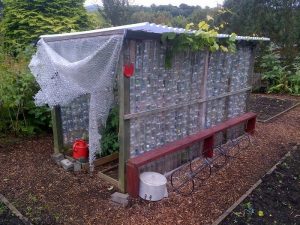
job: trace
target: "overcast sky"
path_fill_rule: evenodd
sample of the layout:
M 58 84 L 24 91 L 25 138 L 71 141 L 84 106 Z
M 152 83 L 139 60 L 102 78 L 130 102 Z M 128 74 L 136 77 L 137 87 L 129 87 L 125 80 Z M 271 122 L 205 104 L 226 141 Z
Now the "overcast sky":
M 157 1 L 153 0 L 129 0 L 130 3 L 135 5 L 139 5 L 150 6 L 151 4 L 162 5 L 167 5 L 169 4 L 178 6 L 183 3 L 187 4 L 188 5 L 198 5 L 202 7 L 207 7 L 205 6 L 214 7 L 218 4 L 222 4 L 223 2 L 223 0 L 190 0 L 186 1 L 178 0 L 161 0 Z M 96 3 L 100 4 L 101 2 L 101 0 L 86 0 L 86 4 L 91 4 Z

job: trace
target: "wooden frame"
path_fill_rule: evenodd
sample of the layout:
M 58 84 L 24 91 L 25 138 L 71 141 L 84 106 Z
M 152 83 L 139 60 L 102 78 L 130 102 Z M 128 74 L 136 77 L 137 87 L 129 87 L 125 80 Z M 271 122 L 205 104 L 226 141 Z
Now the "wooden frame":
M 52 125 L 54 144 L 54 151 L 55 153 L 59 153 L 63 151 L 63 137 L 62 128 L 61 113 L 61 109 L 59 106 L 55 106 L 51 111 L 52 121 Z
M 228 92 L 218 96 L 210 97 L 206 97 L 206 87 L 209 65 L 210 53 L 206 51 L 205 60 L 204 75 L 202 78 L 200 98 L 187 102 L 183 102 L 165 107 L 157 108 L 152 110 L 135 113 L 130 113 L 130 78 L 124 77 L 122 67 L 126 64 L 136 62 L 136 42 L 143 40 L 150 39 L 159 40 L 161 36 L 160 34 L 155 34 L 139 31 L 127 31 L 122 49 L 120 54 L 120 58 L 118 64 L 118 72 L 117 72 L 119 96 L 119 135 L 120 149 L 118 155 L 119 160 L 118 173 L 119 177 L 118 180 L 112 178 L 100 172 L 99 176 L 116 186 L 123 192 L 127 191 L 131 193 L 137 193 L 132 191 L 131 183 L 132 179 L 135 183 L 137 175 L 135 165 L 130 163 L 134 159 L 129 159 L 130 149 L 130 123 L 131 119 L 176 109 L 183 107 L 188 107 L 195 104 L 201 104 L 201 111 L 203 116 L 201 119 L 202 128 L 205 127 L 206 102 L 228 97 L 236 94 L 245 93 L 252 88 L 248 87 L 237 91 Z M 54 152 L 60 152 L 63 150 L 63 138 L 60 107 L 55 107 L 52 111 L 54 143 Z M 204 141 L 203 148 L 203 152 L 206 152 L 210 149 L 214 142 L 214 136 L 212 133 L 206 134 L 208 129 L 199 132 L 199 138 Z M 246 132 L 253 130 L 255 126 L 255 119 L 248 119 Z M 157 154 L 157 148 L 144 154 Z M 108 35 L 112 34 L 111 32 L 107 32 L 100 35 Z M 174 143 L 180 144 L 182 140 L 174 141 Z M 215 132 L 215 128 L 210 128 L 210 132 Z M 48 40 L 51 41 L 56 40 L 54 37 Z M 126 180 L 129 180 L 130 185 L 126 184 Z M 99 34 L 91 34 L 91 37 L 95 35 L 99 36 Z M 185 137 L 189 139 L 195 135 Z M 117 31 L 118 35 L 123 32 Z M 249 43 L 243 41 L 243 43 L 247 44 Z M 98 164 L 96 160 L 94 164 Z M 64 37 L 67 39 L 71 37 Z M 224 123 L 227 124 L 228 121 Z M 220 124 L 219 127 L 223 124 Z
M 187 148 L 196 143 L 200 141 L 204 141 L 203 148 L 203 152 L 206 153 L 212 151 L 214 144 L 214 138 L 215 134 L 237 125 L 246 122 L 245 128 L 245 132 L 253 134 L 255 129 L 256 114 L 251 112 L 238 117 L 230 119 L 216 126 L 201 131 L 193 135 L 188 136 L 185 138 L 173 142 L 140 155 L 134 158 L 129 159 L 127 163 L 127 191 L 131 197 L 138 197 L 139 191 L 139 167 L 140 167 L 150 162 L 165 156 L 179 151 Z

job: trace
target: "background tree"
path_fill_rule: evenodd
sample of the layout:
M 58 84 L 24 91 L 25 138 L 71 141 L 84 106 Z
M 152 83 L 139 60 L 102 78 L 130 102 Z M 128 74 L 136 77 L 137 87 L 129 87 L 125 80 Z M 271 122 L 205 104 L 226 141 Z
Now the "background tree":
M 3 6 L 3 2 L 4 1 L 0 0 L 0 21 L 2 17 Z
M 1 22 L 1 32 L 4 38 L 4 47 L 7 52 L 12 52 L 15 54 L 25 49 L 27 45 L 37 42 L 39 36 L 43 34 L 60 33 L 65 32 L 78 31 L 88 29 L 88 18 L 85 10 L 83 6 L 84 0 L 76 0 L 78 1 L 70 0 L 38 0 L 34 1 L 30 0 L 4 0 L 3 18 Z
M 299 21 L 300 13 L 300 0 L 224 0 L 224 7 L 231 12 L 221 16 L 220 20 L 229 24 L 227 28 L 226 32 L 234 32 L 240 35 L 251 35 L 255 34 L 259 36 L 266 36 L 271 38 L 281 49 L 281 56 L 285 59 L 287 64 L 291 64 L 291 63 L 295 56 L 299 51 L 298 47 L 300 42 L 300 19 Z
M 99 11 L 107 21 L 108 22 L 112 25 L 115 26 L 126 24 L 129 20 L 128 20 L 129 15 L 128 11 L 129 5 L 128 0 L 102 0 L 103 8 L 103 10 L 99 9 Z

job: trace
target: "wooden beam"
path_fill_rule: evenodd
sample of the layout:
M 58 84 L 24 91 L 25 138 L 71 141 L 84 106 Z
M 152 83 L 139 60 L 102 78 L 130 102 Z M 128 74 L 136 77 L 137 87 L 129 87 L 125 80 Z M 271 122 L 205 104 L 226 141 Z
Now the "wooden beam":
M 100 178 L 110 183 L 116 187 L 120 186 L 119 185 L 119 181 L 101 172 L 99 172 L 98 175 Z
M 120 144 L 119 157 L 119 188 L 121 192 L 126 192 L 126 163 L 129 157 L 130 151 L 130 120 L 124 120 L 124 115 L 129 114 L 130 112 L 130 78 L 126 78 L 123 74 L 122 68 L 124 63 L 128 63 L 132 62 L 135 63 L 135 41 L 129 41 L 124 44 L 122 53 L 121 54 L 120 65 L 120 69 L 118 74 L 119 88 L 119 108 L 120 106 L 119 115 L 119 140 Z
M 100 166 L 106 164 L 115 160 L 119 158 L 119 153 L 117 152 L 115 153 L 114 153 L 110 155 L 103 157 L 100 158 L 95 160 L 94 162 L 94 166 Z
M 166 111 L 173 110 L 179 108 L 188 106 L 199 103 L 204 103 L 206 102 L 215 100 L 220 99 L 225 97 L 234 95 L 246 92 L 252 89 L 250 87 L 239 90 L 227 93 L 214 97 L 207 98 L 203 98 L 190 101 L 178 104 L 165 107 L 163 107 L 147 111 L 140 112 L 138 113 L 126 114 L 124 115 L 124 119 L 127 120 L 134 118 L 136 118 L 149 115 L 158 113 Z
M 55 153 L 59 153 L 63 151 L 63 137 L 62 126 L 61 113 L 61 109 L 59 106 L 55 106 L 51 111 L 52 121 L 52 125 L 54 144 L 54 151 Z
M 105 169 L 100 171 L 102 173 L 104 173 L 112 170 L 118 167 L 118 164 L 117 164 L 115 165 L 114 165 Z

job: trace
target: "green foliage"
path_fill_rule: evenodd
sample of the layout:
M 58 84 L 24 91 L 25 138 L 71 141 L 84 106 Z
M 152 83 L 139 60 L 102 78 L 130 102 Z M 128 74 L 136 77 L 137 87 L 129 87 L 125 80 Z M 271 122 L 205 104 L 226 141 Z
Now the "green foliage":
M 119 141 L 118 137 L 119 127 L 119 109 L 117 105 L 116 107 L 112 108 L 110 112 L 107 120 L 106 125 L 102 134 L 101 145 L 101 149 L 102 151 L 101 156 L 111 155 L 110 154 L 119 150 Z
M 22 134 L 29 135 L 49 129 L 50 117 L 49 109 L 44 107 L 40 108 L 36 107 L 33 100 L 33 95 L 37 92 L 38 88 L 32 75 L 27 68 L 28 61 L 24 55 L 20 55 L 17 59 L 7 55 L 0 60 L 0 113 L 1 117 L 0 126 L 0 132 L 5 133 L 13 132 L 15 135 Z
M 103 17 L 98 11 L 94 12 L 91 12 L 87 14 L 88 16 L 89 23 L 91 28 L 93 29 L 97 29 L 101 28 L 110 27 L 110 25 Z
M 103 16 L 106 20 L 107 22 L 114 26 L 123 25 L 123 24 L 127 24 L 129 16 L 129 12 L 128 9 L 129 5 L 128 0 L 102 0 L 103 8 L 103 10 L 99 10 L 99 11 Z
M 211 27 L 206 21 L 201 21 L 196 27 L 193 23 L 187 24 L 186 28 L 186 32 L 178 34 L 172 33 L 164 33 L 161 38 L 162 43 L 166 45 L 167 47 L 166 55 L 165 60 L 165 65 L 167 69 L 171 67 L 172 60 L 174 53 L 189 50 L 196 52 L 201 50 L 205 50 L 213 52 L 220 50 L 226 52 L 235 52 L 236 48 L 235 42 L 236 38 L 236 34 L 232 34 L 227 38 L 223 40 L 217 38 L 219 27 L 215 27 L 211 28 Z M 191 33 L 188 31 L 192 29 L 197 31 L 193 33 Z M 208 17 L 209 21 L 213 19 L 212 17 Z
M 276 43 L 280 49 L 280 54 L 285 61 L 285 65 L 290 65 L 299 51 L 298 47 L 300 43 L 300 0 L 238 0 L 240 1 L 232 0 L 224 0 L 224 6 L 230 13 L 222 15 L 219 19 L 223 22 L 226 22 L 230 24 L 227 28 L 225 32 L 235 32 L 241 35 L 254 35 L 270 37 L 272 41 Z
M 268 90 L 269 93 L 291 93 L 299 95 L 300 93 L 300 57 L 297 57 L 292 65 L 291 71 L 288 66 L 284 66 L 281 59 L 278 48 L 277 48 L 272 44 L 267 51 L 267 53 L 263 56 L 261 61 L 261 65 L 260 65 L 263 70 L 262 77 L 265 80 L 267 80 L 269 85 Z
M 35 44 L 39 36 L 43 34 L 59 33 L 84 30 L 89 28 L 89 26 L 87 14 L 83 6 L 84 0 L 80 0 L 76 1 L 72 0 L 34 0 L 36 1 L 28 0 L 4 0 L 3 18 L 0 27 L 4 40 L 4 48 L 6 52 L 16 55 L 24 50 L 29 44 Z
M 293 94 L 300 95 L 300 56 L 297 56 L 293 64 L 293 69 L 294 73 L 289 78 L 290 84 L 292 91 Z

